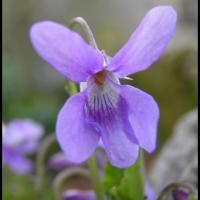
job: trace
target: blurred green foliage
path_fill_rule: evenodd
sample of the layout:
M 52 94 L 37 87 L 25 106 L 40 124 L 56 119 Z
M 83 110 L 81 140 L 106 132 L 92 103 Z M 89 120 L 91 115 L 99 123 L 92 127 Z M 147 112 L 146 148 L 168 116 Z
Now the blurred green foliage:
M 31 177 L 23 176 L 14 174 L 13 172 L 6 168 L 3 168 L 3 169 L 2 173 L 4 182 L 3 189 L 3 194 L 2 196 L 4 200 L 23 200 L 27 199 L 34 200 L 35 198 L 34 194 L 35 194 Z
M 28 68 L 26 72 L 22 66 L 19 61 L 15 61 L 13 62 L 6 57 L 3 61 L 3 120 L 8 121 L 14 118 L 30 118 L 42 123 L 46 129 L 47 132 L 54 131 L 55 122 L 57 114 L 63 103 L 62 98 L 57 98 L 57 96 L 61 96 L 58 91 L 56 92 L 52 91 L 52 93 L 46 92 L 41 90 L 34 87 L 34 82 L 30 82 L 31 78 Z M 63 97 L 65 93 L 63 89 Z M 57 95 L 54 94 L 57 93 Z
M 107 194 L 108 199 L 117 200 L 135 200 L 144 199 L 144 187 L 143 178 L 141 175 L 141 170 L 143 169 L 142 164 L 142 157 L 139 156 L 135 164 L 128 168 L 124 169 L 117 168 L 112 166 L 108 163 L 107 162 L 104 169 L 103 184 L 104 189 L 106 196 Z

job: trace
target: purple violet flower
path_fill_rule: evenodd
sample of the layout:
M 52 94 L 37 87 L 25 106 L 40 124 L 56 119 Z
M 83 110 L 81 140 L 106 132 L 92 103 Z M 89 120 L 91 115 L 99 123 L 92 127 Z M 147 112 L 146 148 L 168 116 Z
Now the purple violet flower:
M 141 23 L 125 45 L 111 59 L 105 59 L 105 55 L 100 51 L 86 44 L 82 38 L 76 33 L 64 26 L 50 21 L 45 21 L 37 23 L 32 26 L 30 34 L 33 45 L 40 56 L 57 70 L 61 74 L 67 78 L 75 82 L 81 83 L 81 92 L 70 97 L 66 102 L 59 113 L 56 125 L 56 132 L 58 141 L 62 149 L 70 161 L 78 163 L 85 161 L 94 151 L 101 137 L 108 157 L 112 165 L 121 168 L 127 167 L 133 164 L 137 160 L 139 147 L 143 148 L 150 153 L 156 148 L 157 125 L 159 117 L 159 109 L 153 98 L 148 94 L 134 87 L 127 85 L 120 85 L 119 79 L 129 75 L 146 69 L 158 59 L 165 49 L 173 34 L 176 23 L 176 13 L 171 6 L 159 6 L 150 10 L 143 19 Z
M 38 146 L 38 140 L 40 139 L 43 134 L 43 127 L 39 124 L 31 120 L 27 119 L 22 119 L 24 120 L 13 120 L 6 125 L 2 124 L 2 149 L 3 165 L 7 166 L 13 171 L 20 174 L 26 174 L 30 172 L 32 168 L 32 166 L 31 161 L 26 158 L 26 155 L 30 154 L 35 152 Z
M 66 191 L 63 194 L 63 200 L 96 200 L 95 194 L 93 190 L 84 190 L 86 191 L 80 190 L 71 189 Z M 145 191 L 146 199 L 149 200 L 156 200 L 156 197 L 154 192 L 150 186 L 146 184 L 145 185 Z M 181 198 L 180 200 L 182 200 Z
M 146 200 L 155 200 L 158 198 L 156 197 L 157 195 L 150 184 L 147 182 L 145 184 L 144 191 L 146 198 Z
M 63 193 L 63 200 L 96 200 L 95 193 L 91 190 L 85 190 L 87 191 L 79 190 L 74 190 L 70 189 Z
M 65 154 L 61 152 L 57 152 L 59 153 L 56 153 L 52 156 L 51 157 L 49 160 L 50 167 L 56 171 L 58 171 L 75 166 L 79 165 L 76 163 L 70 162 L 67 158 Z M 103 168 L 105 163 L 105 159 L 104 152 L 99 149 L 98 150 L 97 152 L 96 150 L 97 165 L 99 169 L 99 173 L 102 175 Z M 80 164 L 82 165 L 86 164 L 84 163 L 84 162 Z
M 189 196 L 189 193 L 181 189 L 176 189 L 178 190 L 175 190 L 172 192 L 174 200 L 188 200 Z
M 78 165 L 76 164 L 78 163 L 73 163 L 67 160 L 66 155 L 64 153 L 60 152 L 55 154 L 50 158 L 49 163 L 52 169 L 56 170 L 57 171 L 64 170 L 62 169 L 68 168 L 74 166 Z

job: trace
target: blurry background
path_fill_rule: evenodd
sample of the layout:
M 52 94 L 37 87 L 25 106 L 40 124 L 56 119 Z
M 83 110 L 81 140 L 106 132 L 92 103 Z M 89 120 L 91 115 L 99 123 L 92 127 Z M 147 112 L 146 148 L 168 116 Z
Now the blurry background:
M 6 122 L 14 118 L 31 118 L 44 124 L 47 132 L 54 132 L 56 116 L 68 96 L 64 88 L 66 80 L 56 72 L 37 55 L 30 42 L 29 33 L 30 28 L 33 23 L 44 20 L 52 20 L 67 25 L 70 19 L 77 16 L 81 16 L 86 19 L 94 33 L 98 45 L 100 49 L 105 49 L 108 55 L 113 55 L 126 42 L 141 20 L 148 10 L 155 6 L 170 4 L 176 9 L 178 16 L 177 27 L 173 38 L 164 54 L 159 61 L 146 71 L 132 75 L 133 81 L 125 81 L 152 95 L 158 103 L 161 112 L 158 134 L 158 149 L 151 155 L 146 155 L 149 167 L 151 162 L 157 154 L 162 146 L 168 139 L 176 122 L 179 117 L 197 106 L 197 0 L 173 0 L 175 1 L 165 0 L 161 1 L 155 0 L 83 0 L 29 0 L 25 1 L 9 0 L 3 0 L 3 121 Z M 80 28 L 76 27 L 75 30 L 82 34 Z

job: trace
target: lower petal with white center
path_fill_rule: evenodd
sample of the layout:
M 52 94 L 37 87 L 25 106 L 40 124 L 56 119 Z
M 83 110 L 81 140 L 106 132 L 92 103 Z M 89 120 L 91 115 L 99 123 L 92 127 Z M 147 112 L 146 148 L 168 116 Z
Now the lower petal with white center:
M 133 130 L 129 122 L 128 117 L 128 106 L 125 100 L 119 93 L 118 87 L 121 85 L 116 86 L 114 85 L 118 84 L 111 81 L 107 78 L 103 85 L 98 85 L 91 81 L 87 89 L 88 97 L 88 101 L 85 107 L 85 112 L 86 120 L 95 127 L 99 132 L 101 136 L 108 158 L 112 165 L 121 168 L 127 167 L 133 164 L 136 160 L 138 156 L 138 142 L 136 137 L 131 141 L 126 135 L 133 134 L 134 136 Z

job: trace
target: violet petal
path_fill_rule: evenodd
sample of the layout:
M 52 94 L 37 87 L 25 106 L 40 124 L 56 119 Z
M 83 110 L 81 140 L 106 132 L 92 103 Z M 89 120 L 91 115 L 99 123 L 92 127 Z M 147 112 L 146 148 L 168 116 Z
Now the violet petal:
M 183 190 L 179 189 L 175 190 L 172 192 L 172 193 L 174 200 L 188 200 L 189 194 L 189 193 Z
M 121 78 L 133 73 L 144 70 L 147 68 L 157 60 L 163 52 L 167 46 L 167 45 L 172 37 L 175 28 L 176 22 L 176 13 L 174 9 L 170 6 L 159 6 L 150 10 L 146 15 L 136 30 L 131 36 L 127 43 L 120 49 L 111 61 L 110 65 L 108 68 L 109 70 L 114 72 L 117 76 Z
M 32 169 L 32 165 L 31 161 L 30 161 L 23 156 L 19 154 L 15 151 L 11 149 L 5 147 L 4 146 L 2 150 L 3 158 L 3 164 L 7 166 L 13 171 L 19 174 L 25 174 L 29 173 Z
M 78 82 L 84 81 L 88 79 L 88 77 L 97 72 L 101 70 L 103 65 L 103 57 L 99 51 L 91 47 L 76 33 L 72 31 L 66 27 L 60 24 L 54 22 L 48 21 L 44 21 L 35 24 L 32 26 L 30 34 L 33 45 L 40 56 L 48 63 L 53 66 L 56 70 L 67 78 L 73 81 Z
M 59 171 L 69 167 L 71 167 L 77 165 L 67 160 L 66 155 L 63 153 L 60 152 L 55 154 L 50 158 L 49 162 L 51 167 L 52 168 L 57 171 Z
M 85 100 L 85 93 L 81 92 L 69 98 L 59 113 L 57 120 L 56 128 L 56 132 L 58 141 L 68 160 L 75 163 L 79 163 L 86 160 L 93 152 L 97 146 L 99 141 L 99 136 L 95 129 L 92 126 L 85 122 L 84 110 Z
M 131 166 L 136 160 L 138 156 L 138 149 L 139 149 L 138 145 L 137 145 L 133 143 L 127 138 L 126 134 L 123 129 L 120 123 L 108 127 L 102 130 L 102 138 L 108 158 L 111 164 L 116 167 L 123 168 Z
M 121 168 L 127 167 L 131 165 L 136 161 L 138 154 L 138 143 L 137 138 L 132 137 L 132 141 L 127 137 L 128 133 L 133 135 L 133 130 L 131 125 L 128 119 L 128 106 L 126 102 L 119 92 L 120 85 L 116 84 L 112 79 L 111 81 L 109 74 L 106 74 L 105 82 L 103 87 L 99 87 L 91 80 L 88 84 L 87 92 L 88 98 L 85 111 L 86 111 L 85 118 L 87 122 L 91 124 L 99 130 L 107 156 L 112 165 Z
M 135 136 L 138 140 L 139 144 L 139 146 L 143 147 L 146 151 L 151 152 L 155 149 L 156 145 L 157 130 L 157 126 L 159 117 L 159 109 L 156 102 L 155 101 L 152 96 L 134 87 L 127 85 L 122 85 L 121 87 L 120 85 L 121 93 L 121 94 L 127 102 L 129 111 L 129 115 L 128 117 L 132 127 L 134 131 L 131 136 L 131 131 L 127 136 L 133 141 L 135 141 Z
M 44 134 L 44 130 L 42 126 L 38 123 L 34 122 L 33 120 L 27 119 L 15 119 L 17 120 L 13 120 L 6 125 L 5 132 L 3 136 L 3 144 L 7 146 L 8 147 L 15 149 L 15 151 L 20 153 L 21 154 L 27 154 L 32 153 L 37 149 L 38 145 L 38 141 L 42 136 Z
M 66 190 L 68 191 L 64 192 L 63 196 L 63 200 L 94 200 L 96 199 L 95 194 L 93 191 L 89 190 L 85 191 L 78 190 L 74 190 L 70 189 L 72 190 Z
M 155 200 L 158 198 L 156 197 L 157 195 L 149 183 L 146 182 L 145 185 L 144 190 L 146 198 L 146 200 Z

